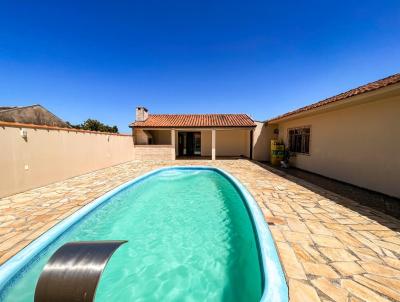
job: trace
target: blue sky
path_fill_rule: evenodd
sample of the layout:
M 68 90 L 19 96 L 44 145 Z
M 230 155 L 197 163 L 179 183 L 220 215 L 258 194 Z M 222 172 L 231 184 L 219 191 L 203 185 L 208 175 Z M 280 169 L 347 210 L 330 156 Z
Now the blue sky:
M 400 71 L 400 1 L 223 1 L 147 1 L 0 1 L 0 105 L 25 105 L 40 103 L 65 120 L 77 124 L 90 117 L 119 127 L 122 132 L 129 131 L 128 125 L 134 118 L 134 110 L 137 105 L 144 105 L 153 113 L 248 113 L 256 120 L 263 120 Z

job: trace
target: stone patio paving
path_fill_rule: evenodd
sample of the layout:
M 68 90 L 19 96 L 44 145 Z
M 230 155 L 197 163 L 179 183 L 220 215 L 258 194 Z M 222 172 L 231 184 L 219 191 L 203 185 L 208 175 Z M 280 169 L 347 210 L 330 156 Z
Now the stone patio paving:
M 44 232 L 81 207 L 115 187 L 125 182 L 156 168 L 172 165 L 213 165 L 228 171 L 240 180 L 252 194 L 262 210 L 274 237 L 287 279 L 291 301 L 400 301 L 400 221 L 341 196 L 291 176 L 283 175 L 279 171 L 245 160 L 193 161 L 195 160 L 167 162 L 131 162 L 104 169 L 8 197 L 0 199 L 0 265 Z

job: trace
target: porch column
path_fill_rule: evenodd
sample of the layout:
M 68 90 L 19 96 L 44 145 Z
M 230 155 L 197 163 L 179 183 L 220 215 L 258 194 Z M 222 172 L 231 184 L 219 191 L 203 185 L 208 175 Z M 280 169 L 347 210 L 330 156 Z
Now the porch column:
M 216 158 L 216 130 L 214 129 L 212 129 L 212 160 L 215 160 Z
M 171 159 L 174 160 L 176 159 L 176 154 L 175 139 L 175 130 L 173 129 L 171 129 L 171 144 L 173 149 L 171 155 Z

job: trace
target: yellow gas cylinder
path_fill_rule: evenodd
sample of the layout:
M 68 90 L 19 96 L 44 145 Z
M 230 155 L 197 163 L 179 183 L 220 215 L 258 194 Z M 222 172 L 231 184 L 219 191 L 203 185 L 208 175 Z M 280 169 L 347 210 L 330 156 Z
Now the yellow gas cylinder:
M 276 140 L 271 140 L 271 160 L 270 160 L 272 165 L 279 165 L 282 160 L 283 160 L 284 156 L 284 145 L 282 141 Z

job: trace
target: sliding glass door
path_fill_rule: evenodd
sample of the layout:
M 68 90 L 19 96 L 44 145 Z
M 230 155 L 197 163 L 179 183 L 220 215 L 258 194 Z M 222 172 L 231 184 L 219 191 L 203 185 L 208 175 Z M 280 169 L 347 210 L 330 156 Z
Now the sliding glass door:
M 179 156 L 195 156 L 193 155 L 200 156 L 201 154 L 201 132 L 178 132 L 178 152 Z

